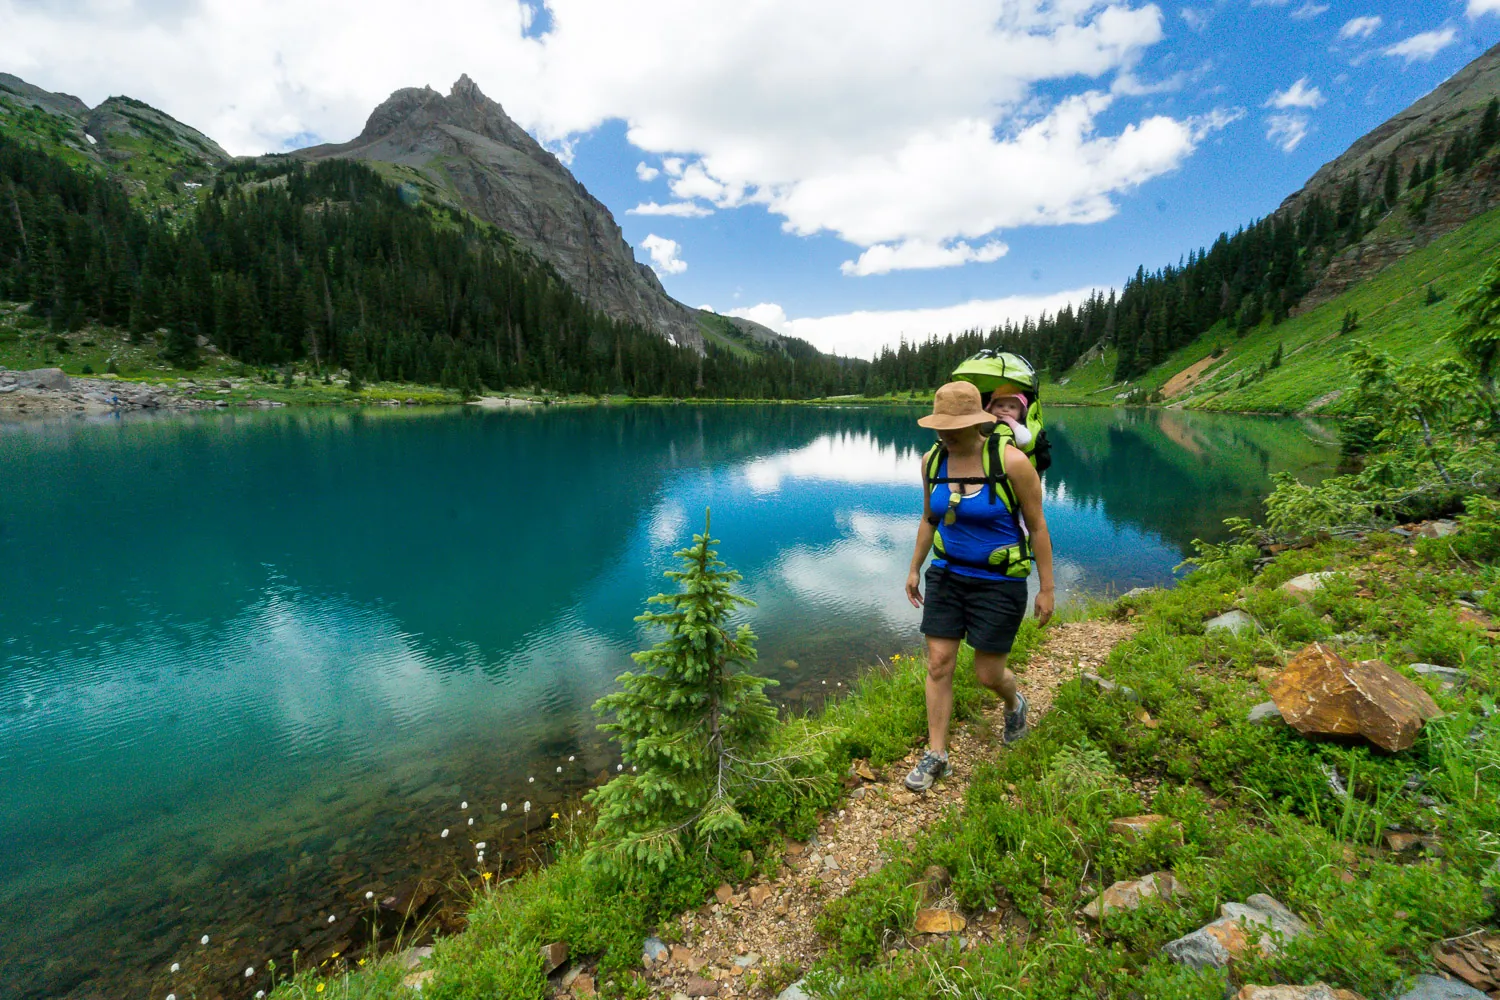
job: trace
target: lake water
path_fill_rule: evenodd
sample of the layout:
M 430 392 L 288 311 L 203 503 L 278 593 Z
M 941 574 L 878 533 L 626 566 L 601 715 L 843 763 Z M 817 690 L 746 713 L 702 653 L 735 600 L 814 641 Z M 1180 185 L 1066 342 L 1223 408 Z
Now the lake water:
M 524 800 L 538 819 L 618 760 L 597 735 L 591 706 L 649 638 L 632 621 L 711 506 L 722 557 L 743 575 L 764 672 L 783 682 L 772 694 L 792 709 L 812 706 L 872 662 L 916 643 L 919 616 L 901 592 L 920 506 L 918 459 L 932 437 L 913 424 L 918 411 L 884 408 L 643 406 L 510 412 L 459 410 L 283 411 L 0 425 L 0 994 L 9 998 L 196 995 L 248 996 L 265 984 L 265 959 L 350 948 L 367 891 L 382 896 L 425 874 L 449 878 L 473 867 L 473 844 L 518 835 Z M 1045 482 L 1062 598 L 1167 583 L 1195 537 L 1221 537 L 1224 516 L 1255 514 L 1274 471 L 1321 477 L 1335 457 L 1327 430 L 1309 422 L 1147 410 L 1053 409 L 1048 416 L 1056 461 Z

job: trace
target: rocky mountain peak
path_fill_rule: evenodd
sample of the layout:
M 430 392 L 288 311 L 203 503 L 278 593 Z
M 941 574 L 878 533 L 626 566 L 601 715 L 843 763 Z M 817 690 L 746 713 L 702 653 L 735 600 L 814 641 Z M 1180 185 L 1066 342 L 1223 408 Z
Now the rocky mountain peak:
M 414 169 L 428 181 L 439 198 L 461 207 L 509 232 L 533 255 L 549 263 L 583 299 L 607 314 L 657 331 L 674 344 L 702 349 L 702 332 L 695 312 L 668 296 L 651 270 L 638 263 L 611 213 L 572 176 L 568 169 L 507 115 L 500 104 L 488 98 L 465 73 L 445 96 L 429 87 L 399 89 L 373 111 L 360 135 L 349 142 L 311 147 L 295 154 L 309 159 L 344 158 L 390 163 Z

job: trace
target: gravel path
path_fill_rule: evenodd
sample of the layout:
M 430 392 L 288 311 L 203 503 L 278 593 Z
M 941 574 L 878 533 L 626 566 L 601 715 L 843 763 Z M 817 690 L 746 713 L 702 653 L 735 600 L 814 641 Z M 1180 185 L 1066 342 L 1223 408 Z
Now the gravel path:
M 822 951 L 813 923 L 829 901 L 846 893 L 856 880 L 878 869 L 885 861 L 879 842 L 894 838 L 909 844 L 918 831 L 961 803 L 974 766 L 1000 752 L 998 736 L 1003 727 L 1002 708 L 998 705 L 982 719 L 955 728 L 950 748 L 953 776 L 922 795 L 907 791 L 901 781 L 923 748 L 879 771 L 861 767 L 863 782 L 847 795 L 842 808 L 825 816 L 816 834 L 806 843 L 787 842 L 787 865 L 770 882 L 720 888 L 704 906 L 679 918 L 682 943 L 672 946 L 670 958 L 647 970 L 654 997 L 670 998 L 774 996 L 759 984 L 770 971 L 785 967 L 797 979 Z M 1019 677 L 1030 704 L 1033 723 L 1050 709 L 1057 686 L 1081 670 L 1098 670 L 1115 645 L 1134 631 L 1130 623 L 1094 620 L 1054 626 Z M 990 936 L 1001 916 L 972 921 L 964 932 L 965 943 Z M 560 988 L 557 996 L 587 995 L 578 989 Z

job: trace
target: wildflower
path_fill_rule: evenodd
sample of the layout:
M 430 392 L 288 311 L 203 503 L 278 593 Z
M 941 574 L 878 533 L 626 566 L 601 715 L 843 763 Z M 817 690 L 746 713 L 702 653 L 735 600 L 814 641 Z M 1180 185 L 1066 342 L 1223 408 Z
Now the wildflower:
M 473 826 L 474 824 L 474 817 L 469 817 L 467 825 L 469 826 Z
M 623 771 L 623 764 L 617 764 L 617 772 Z
M 534 783 L 534 779 L 535 780 L 533 776 L 529 776 L 528 779 L 528 783 Z
M 200 941 L 200 945 L 204 945 L 206 946 L 209 942 L 209 935 L 206 934 L 201 937 Z
M 315 992 L 320 993 L 324 992 L 325 988 L 325 984 L 321 982 L 317 984 Z
M 174 962 L 170 968 L 170 973 L 177 973 L 180 969 L 180 963 Z
M 531 804 L 528 800 L 523 803 L 523 811 L 529 813 L 531 808 Z
M 556 769 L 556 773 L 560 773 L 562 772 L 562 768 L 563 767 L 559 766 Z
M 341 952 L 335 951 L 330 955 L 330 959 L 335 959 L 340 957 Z
M 466 800 L 461 802 L 461 809 L 466 810 L 468 807 L 468 803 Z
M 559 814 L 557 812 L 553 812 L 551 815 L 551 819 L 555 819 L 554 820 L 559 818 Z
M 633 773 L 637 773 L 637 766 L 633 765 L 632 765 L 631 769 Z
M 358 966 L 362 966 L 366 964 L 367 960 L 366 958 L 359 958 L 356 963 Z
M 336 922 L 336 915 L 330 914 L 328 918 L 328 923 L 332 924 L 332 923 Z
M 175 994 L 168 993 L 166 1000 L 176 1000 Z
M 447 838 L 450 832 L 448 828 L 444 828 L 441 832 L 440 836 L 443 838 Z
M 374 895 L 373 891 L 367 891 L 364 898 L 368 901 L 373 899 L 373 895 Z
M 483 851 L 486 847 L 486 842 L 478 842 L 475 846 L 477 851 Z
M 245 968 L 244 975 L 246 979 L 254 977 L 254 970 L 253 966 Z
M 501 807 L 501 811 L 504 812 L 508 811 L 508 803 L 502 803 Z
M 493 873 L 488 871 L 484 871 L 481 876 L 485 881 L 489 881 L 493 877 Z
M 574 755 L 570 755 L 567 759 L 570 763 L 575 761 L 575 757 Z
M 255 995 L 255 1000 L 262 1000 L 265 995 L 265 990 L 258 990 Z

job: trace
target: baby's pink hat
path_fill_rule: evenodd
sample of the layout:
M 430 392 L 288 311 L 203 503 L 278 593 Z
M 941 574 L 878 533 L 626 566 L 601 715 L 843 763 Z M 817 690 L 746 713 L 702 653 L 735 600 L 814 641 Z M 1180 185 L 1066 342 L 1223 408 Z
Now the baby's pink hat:
M 1009 393 L 1007 394 L 1001 394 L 992 398 L 992 402 L 994 398 L 1015 398 L 1020 400 L 1023 411 L 1030 405 L 1027 396 L 1023 393 Z

